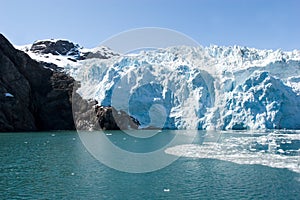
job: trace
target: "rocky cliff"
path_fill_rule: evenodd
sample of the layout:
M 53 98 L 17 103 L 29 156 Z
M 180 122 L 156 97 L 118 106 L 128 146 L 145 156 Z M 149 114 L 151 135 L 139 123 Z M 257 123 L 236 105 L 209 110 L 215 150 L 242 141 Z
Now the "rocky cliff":
M 97 101 L 93 100 L 86 100 L 81 98 L 81 96 L 76 93 L 73 96 L 73 108 L 75 125 L 77 130 L 84 131 L 107 130 L 119 130 L 138 129 L 140 125 L 139 121 L 129 115 L 125 112 L 121 110 L 117 110 L 113 107 L 109 106 L 103 106 L 99 105 Z
M 131 129 L 137 129 L 140 123 L 131 117 L 126 113 L 122 111 L 118 111 L 111 107 L 103 107 L 92 101 L 83 99 L 77 93 L 73 93 L 75 82 L 73 78 L 63 72 L 61 72 L 56 64 L 42 61 L 38 62 L 32 59 L 27 55 L 28 51 L 23 52 L 14 48 L 4 36 L 0 33 L 0 132 L 11 131 L 35 131 L 58 130 L 75 130 L 73 115 L 74 111 L 76 128 L 82 130 L 97 130 L 101 129 L 108 130 Z M 99 54 L 100 50 L 83 53 L 78 50 L 79 46 L 64 40 L 52 41 L 38 41 L 31 46 L 30 51 L 41 55 L 60 55 L 75 56 L 76 59 L 84 59 L 97 57 L 103 59 L 109 58 L 108 54 L 102 49 L 103 56 Z
M 73 121 L 71 99 L 73 89 L 74 79 L 63 73 L 46 68 L 40 63 L 33 60 L 25 53 L 15 49 L 5 37 L 0 33 L 0 131 L 28 131 L 47 130 L 74 129 L 74 125 Z

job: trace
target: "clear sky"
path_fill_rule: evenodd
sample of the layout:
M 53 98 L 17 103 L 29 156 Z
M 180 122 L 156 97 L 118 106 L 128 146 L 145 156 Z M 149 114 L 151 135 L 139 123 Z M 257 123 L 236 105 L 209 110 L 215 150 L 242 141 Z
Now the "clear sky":
M 300 49 L 300 1 L 296 0 L 180 0 L 109 0 L 83 0 L 79 1 L 73 0 L 0 0 L 0 30 L 13 44 L 20 45 L 31 43 L 38 39 L 53 38 L 63 38 L 68 39 L 88 48 L 96 46 L 109 37 L 118 33 L 129 29 L 145 27 L 162 27 L 176 30 L 190 36 L 202 45 L 207 46 L 211 44 L 222 45 L 239 45 L 265 49 L 275 49 L 280 48 L 284 50 Z

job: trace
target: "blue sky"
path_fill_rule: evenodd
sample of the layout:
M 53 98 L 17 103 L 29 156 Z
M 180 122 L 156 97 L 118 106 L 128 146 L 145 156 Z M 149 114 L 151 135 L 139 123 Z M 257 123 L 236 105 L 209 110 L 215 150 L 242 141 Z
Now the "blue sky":
M 31 43 L 37 39 L 54 38 L 67 38 L 86 47 L 95 47 L 104 40 L 120 32 L 135 28 L 148 27 L 162 27 L 176 30 L 190 36 L 202 45 L 206 46 L 211 44 L 222 45 L 239 45 L 267 49 L 275 49 L 280 48 L 284 50 L 300 49 L 300 1 L 294 0 L 192 0 L 130 0 L 126 1 L 106 0 L 63 1 L 59 0 L 44 1 L 38 0 L 0 0 L 1 9 L 0 16 L 0 31 L 13 43 L 19 45 Z

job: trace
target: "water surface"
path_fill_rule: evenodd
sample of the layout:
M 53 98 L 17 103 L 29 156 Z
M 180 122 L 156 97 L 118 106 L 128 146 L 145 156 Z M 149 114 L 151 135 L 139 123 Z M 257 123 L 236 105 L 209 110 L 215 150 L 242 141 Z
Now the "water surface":
M 180 150 L 190 155 L 180 158 L 170 165 L 158 171 L 136 174 L 121 172 L 110 168 L 102 164 L 89 154 L 82 144 L 76 132 L 44 132 L 40 133 L 0 133 L 0 199 L 300 199 L 300 176 L 295 170 L 258 164 L 238 164 L 234 160 L 230 162 L 216 158 L 200 158 L 199 151 L 195 146 L 190 147 L 175 146 L 166 151 L 174 154 Z M 296 152 L 299 144 L 296 139 L 291 139 L 291 143 L 287 139 L 279 146 L 275 152 L 269 152 L 264 145 L 264 134 L 257 136 L 235 136 L 223 134 L 221 140 L 233 144 L 241 153 L 247 149 L 255 154 L 264 152 L 268 155 L 273 154 L 284 157 L 297 157 Z M 111 132 L 108 137 L 112 137 L 112 141 L 120 143 L 131 143 L 118 132 Z M 203 145 L 203 136 L 198 136 L 193 145 Z M 248 144 L 241 147 L 237 141 L 241 141 Z M 137 144 L 137 151 L 143 151 L 142 146 Z M 153 148 L 150 142 L 148 147 L 146 141 L 145 148 Z M 229 147 L 224 145 L 213 147 L 222 148 Z M 282 147 L 284 152 L 277 152 Z M 255 138 L 253 141 L 248 139 Z

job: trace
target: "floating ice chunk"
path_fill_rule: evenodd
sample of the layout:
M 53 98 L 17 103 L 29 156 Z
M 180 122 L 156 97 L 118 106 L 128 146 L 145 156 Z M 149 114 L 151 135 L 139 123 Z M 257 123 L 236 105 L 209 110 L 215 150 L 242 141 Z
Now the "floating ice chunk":
M 282 149 L 277 150 L 278 153 L 283 154 L 285 151 Z
M 277 145 L 275 141 L 271 141 L 268 146 L 268 152 L 271 152 L 272 153 L 276 151 L 277 147 Z
M 15 97 L 10 93 L 4 93 L 5 97 L 13 97 L 11 98 Z
M 275 168 L 285 168 L 295 172 L 300 173 L 300 150 L 293 155 L 289 155 L 288 151 L 296 151 L 292 145 L 288 145 L 283 148 L 277 148 L 280 146 L 274 141 L 279 139 L 282 136 L 274 136 L 273 140 L 270 143 L 269 150 L 264 150 L 258 151 L 258 149 L 255 151 L 251 151 L 249 148 L 243 149 L 254 142 L 262 138 L 256 137 L 235 137 L 223 139 L 217 143 L 213 143 L 205 142 L 200 145 L 193 144 L 185 145 L 180 145 L 168 148 L 164 151 L 168 154 L 187 157 L 196 158 L 208 158 L 222 160 L 232 162 L 239 164 L 255 164 L 267 166 Z M 299 138 L 299 134 L 289 134 L 284 137 L 293 138 Z

